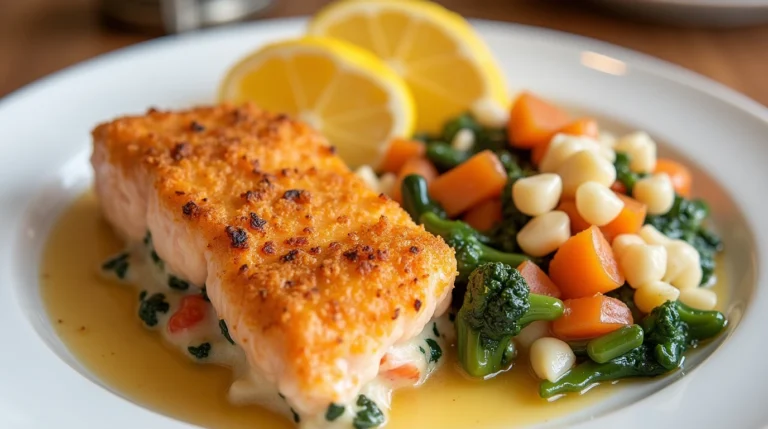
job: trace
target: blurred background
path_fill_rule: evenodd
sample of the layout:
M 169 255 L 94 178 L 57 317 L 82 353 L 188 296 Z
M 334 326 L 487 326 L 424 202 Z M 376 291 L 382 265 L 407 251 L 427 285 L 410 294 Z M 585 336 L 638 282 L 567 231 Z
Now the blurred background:
M 438 2 L 470 18 L 492 19 L 550 28 L 595 38 L 650 54 L 683 66 L 710 77 L 745 94 L 763 104 L 768 104 L 768 1 L 741 0 L 443 0 Z M 227 25 L 246 19 L 256 25 L 260 19 L 312 14 L 328 2 L 323 0 L 0 0 L 0 97 L 50 73 L 106 52 L 171 33 L 195 31 L 208 26 Z

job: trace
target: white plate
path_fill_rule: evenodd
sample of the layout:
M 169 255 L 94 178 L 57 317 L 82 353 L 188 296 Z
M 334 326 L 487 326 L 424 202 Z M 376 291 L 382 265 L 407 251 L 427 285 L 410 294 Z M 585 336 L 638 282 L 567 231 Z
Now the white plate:
M 768 22 L 768 0 L 592 0 L 610 8 L 628 15 L 676 25 L 706 26 L 717 27 L 732 27 L 754 25 Z
M 724 343 L 704 362 L 707 350 L 689 359 L 685 377 L 678 374 L 656 382 L 634 385 L 602 403 L 569 419 L 593 428 L 703 427 L 755 427 L 768 421 L 768 408 L 762 402 L 768 395 L 768 376 L 763 369 L 768 348 L 760 315 L 768 310 L 768 295 L 755 285 L 766 285 L 763 250 L 768 247 L 764 186 L 768 181 L 768 144 L 768 112 L 758 104 L 702 77 L 651 58 L 596 41 L 534 28 L 476 21 L 476 26 L 495 52 L 512 84 L 647 132 L 672 145 L 675 152 L 687 157 L 696 170 L 696 190 L 714 205 L 714 221 L 724 237 L 733 292 L 728 311 L 732 323 Z M 144 112 L 150 104 L 171 109 L 213 101 L 215 88 L 226 67 L 246 52 L 263 43 L 301 32 L 303 20 L 280 20 L 156 40 L 84 63 L 16 92 L 0 102 L 0 336 L 3 340 L 0 356 L 0 428 L 189 428 L 184 424 L 146 410 L 104 390 L 86 368 L 79 365 L 56 336 L 42 307 L 38 293 L 38 265 L 46 236 L 58 213 L 90 183 L 90 172 L 86 162 L 90 146 L 89 130 L 98 122 L 123 114 Z

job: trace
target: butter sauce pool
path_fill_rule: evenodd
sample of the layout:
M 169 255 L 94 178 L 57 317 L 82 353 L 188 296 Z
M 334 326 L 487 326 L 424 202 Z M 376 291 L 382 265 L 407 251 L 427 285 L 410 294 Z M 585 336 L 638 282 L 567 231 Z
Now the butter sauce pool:
M 164 344 L 159 335 L 144 328 L 136 315 L 136 293 L 134 288 L 103 279 L 97 269 L 105 258 L 122 249 L 122 244 L 102 218 L 93 194 L 89 191 L 71 205 L 61 216 L 49 238 L 41 266 L 41 293 L 52 324 L 72 354 L 110 389 L 132 401 L 163 414 L 203 427 L 227 429 L 254 428 L 292 428 L 294 424 L 275 414 L 255 406 L 235 406 L 227 402 L 226 394 L 233 377 L 229 369 L 197 364 Z M 577 411 L 620 390 L 618 386 L 599 386 L 583 396 L 571 395 L 551 403 L 538 397 L 538 380 L 532 375 L 526 355 L 521 355 L 512 370 L 490 381 L 478 382 L 464 377 L 449 355 L 449 362 L 420 388 L 399 390 L 395 394 L 388 428 L 402 429 L 418 427 L 463 428 L 511 428 L 546 422 Z M 724 276 L 720 275 L 715 289 L 722 307 L 727 300 Z

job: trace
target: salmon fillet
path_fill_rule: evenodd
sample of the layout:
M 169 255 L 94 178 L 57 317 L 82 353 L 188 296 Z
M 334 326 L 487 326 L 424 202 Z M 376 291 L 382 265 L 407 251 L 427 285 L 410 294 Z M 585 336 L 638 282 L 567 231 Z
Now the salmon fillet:
M 258 369 L 301 414 L 323 413 L 330 403 L 349 403 L 364 384 L 376 377 L 385 352 L 419 334 L 429 320 L 446 310 L 457 267 L 452 248 L 414 223 L 397 203 L 372 191 L 348 169 L 324 139 L 308 127 L 283 115 L 266 112 L 252 105 L 223 105 L 176 112 L 149 111 L 145 116 L 125 117 L 98 126 L 92 133 L 95 186 L 105 217 L 126 240 L 137 242 L 149 231 L 156 250 L 170 271 L 196 285 L 205 287 L 218 316 L 226 321 L 231 336 L 244 350 L 251 366 Z

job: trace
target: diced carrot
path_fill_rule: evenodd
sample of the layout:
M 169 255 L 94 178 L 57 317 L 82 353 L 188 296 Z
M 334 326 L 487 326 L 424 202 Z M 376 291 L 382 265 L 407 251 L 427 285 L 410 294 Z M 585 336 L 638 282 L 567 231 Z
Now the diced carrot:
M 502 209 L 501 200 L 498 198 L 492 198 L 476 205 L 467 211 L 463 218 L 464 221 L 474 228 L 480 231 L 488 231 L 502 219 Z
M 549 273 L 552 280 L 559 288 L 564 298 L 579 298 L 607 292 L 620 287 L 625 281 L 620 271 L 610 245 L 607 241 L 598 227 L 590 226 L 589 228 L 573 236 L 560 246 L 550 264 Z
M 565 212 L 569 216 L 570 224 L 571 234 L 574 235 L 590 227 L 589 223 L 581 217 L 576 207 L 575 201 L 571 199 L 562 199 L 556 209 L 557 210 Z
M 439 176 L 430 184 L 429 191 L 431 197 L 441 204 L 446 211 L 448 215 L 452 217 L 462 213 L 480 202 L 500 195 L 507 181 L 507 174 L 497 156 L 488 149 L 475 155 L 465 162 Z
M 598 122 L 591 118 L 581 118 L 572 122 L 558 130 L 557 133 L 560 133 L 577 136 L 583 136 L 597 139 L 599 135 Z
M 556 134 L 560 133 L 577 136 L 585 136 L 595 138 L 597 138 L 599 134 L 598 126 L 596 121 L 590 118 L 581 118 L 567 125 L 551 134 L 549 138 L 544 142 L 533 147 L 531 151 L 531 161 L 534 165 L 538 166 L 542 160 L 548 149 L 552 138 Z
M 631 311 L 621 300 L 598 294 L 593 296 L 564 300 L 564 315 L 552 323 L 551 327 L 553 335 L 563 340 L 583 340 L 595 338 L 616 330 L 624 326 L 633 324 L 633 319 Z
M 201 295 L 188 295 L 181 299 L 179 309 L 169 318 L 168 325 L 168 329 L 170 333 L 175 333 L 182 330 L 187 329 L 192 327 L 204 319 L 206 315 L 208 304 Z
M 522 148 L 531 148 L 549 141 L 554 133 L 570 123 L 570 117 L 565 111 L 529 93 L 525 92 L 518 97 L 512 106 L 507 130 L 510 143 L 513 147 Z
M 690 197 L 692 182 L 692 176 L 690 170 L 682 164 L 669 159 L 659 158 L 657 160 L 654 172 L 659 173 L 663 172 L 668 174 L 671 180 L 676 193 L 686 198 Z
M 548 150 L 550 145 L 551 139 L 543 143 L 535 146 L 531 150 L 531 161 L 534 165 L 538 167 L 545 155 Z
M 536 264 L 530 261 L 525 261 L 517 267 L 517 269 L 525 279 L 529 287 L 531 293 L 551 296 L 557 298 L 561 297 L 561 292 L 543 270 Z
M 621 234 L 631 234 L 635 233 L 643 226 L 647 209 L 646 205 L 634 199 L 620 193 L 615 194 L 624 202 L 624 206 L 622 210 L 614 220 L 600 228 L 607 241 L 612 242 L 615 237 Z
M 407 380 L 416 381 L 420 378 L 421 374 L 419 369 L 416 365 L 412 364 L 406 364 L 401 366 L 393 368 L 385 372 L 387 378 L 394 381 L 406 379 Z
M 423 156 L 426 151 L 426 145 L 418 141 L 401 138 L 394 138 L 391 142 L 383 160 L 378 169 L 381 172 L 385 172 L 398 173 L 405 163 L 412 158 Z
M 398 202 L 401 202 L 401 190 L 402 182 L 406 176 L 413 174 L 422 175 L 429 184 L 438 174 L 437 170 L 433 164 L 427 159 L 423 157 L 417 157 L 407 160 L 399 170 L 397 180 L 391 193 L 392 199 Z
M 615 181 L 610 187 L 610 189 L 617 193 L 626 195 L 627 193 L 627 189 L 625 185 L 621 182 L 619 181 Z

